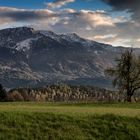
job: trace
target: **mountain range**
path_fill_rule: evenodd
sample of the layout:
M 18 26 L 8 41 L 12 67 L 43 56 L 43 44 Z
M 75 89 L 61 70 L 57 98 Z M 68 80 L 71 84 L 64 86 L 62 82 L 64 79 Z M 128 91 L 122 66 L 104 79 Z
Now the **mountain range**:
M 36 30 L 32 28 L 28 27 L 19 27 L 15 28 L 11 28 L 0 30 L 0 81 L 4 86 L 8 88 L 23 87 L 30 87 L 43 86 L 49 84 L 67 83 L 74 85 L 89 85 L 102 87 L 107 88 L 111 88 L 111 81 L 108 76 L 105 75 L 104 71 L 107 67 L 111 67 L 115 65 L 114 59 L 126 48 L 120 47 L 114 47 L 111 45 L 101 43 L 83 38 L 74 33 L 62 34 L 57 34 L 51 31 L 46 31 Z M 140 54 L 140 49 L 135 49 L 136 54 Z

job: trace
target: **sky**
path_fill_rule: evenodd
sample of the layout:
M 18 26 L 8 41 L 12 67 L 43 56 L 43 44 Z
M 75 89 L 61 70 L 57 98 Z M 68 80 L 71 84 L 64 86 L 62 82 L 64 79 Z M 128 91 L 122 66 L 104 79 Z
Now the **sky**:
M 140 47 L 140 0 L 21 0 L 23 1 L 17 0 L 0 0 L 0 29 L 15 27 L 24 26 L 30 26 L 38 30 L 49 30 L 53 31 L 57 33 L 76 33 L 82 37 L 104 43 L 111 44 L 115 46 L 127 46 Z

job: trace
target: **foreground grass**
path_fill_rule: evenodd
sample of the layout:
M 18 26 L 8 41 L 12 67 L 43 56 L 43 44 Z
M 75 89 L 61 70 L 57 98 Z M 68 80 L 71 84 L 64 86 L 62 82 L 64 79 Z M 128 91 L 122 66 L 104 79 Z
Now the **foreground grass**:
M 99 114 L 97 115 L 112 114 L 121 116 L 134 117 L 140 117 L 140 104 L 133 104 L 125 103 L 119 104 L 115 103 L 113 104 L 109 104 L 89 103 L 44 103 L 26 102 L 14 102 L 12 103 L 0 103 L 0 112 L 37 112 L 44 113 L 48 112 L 60 114 L 75 115 L 83 116 L 88 115 L 94 115 Z
M 122 140 L 140 140 L 140 108 L 139 104 L 78 104 L 80 103 L 72 104 L 48 103 L 0 103 L 0 140 L 8 140 L 6 139 L 13 140 L 91 140 Z

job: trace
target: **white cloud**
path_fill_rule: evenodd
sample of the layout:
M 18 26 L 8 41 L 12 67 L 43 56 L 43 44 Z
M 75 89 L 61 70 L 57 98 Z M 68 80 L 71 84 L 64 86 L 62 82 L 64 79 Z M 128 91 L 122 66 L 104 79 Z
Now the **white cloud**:
M 55 0 L 52 2 L 46 3 L 46 4 L 48 8 L 54 8 L 52 9 L 56 8 L 59 8 L 69 3 L 71 3 L 75 1 L 76 0 Z
M 106 15 L 101 11 L 102 12 L 96 11 L 97 12 L 85 10 L 81 10 L 79 13 L 79 17 L 84 20 L 88 22 L 90 26 L 91 24 L 92 27 L 101 26 L 99 25 L 103 26 L 101 25 L 106 26 L 114 26 L 114 22 L 112 18 Z
M 109 35 L 105 35 L 101 36 L 103 35 L 95 36 L 94 35 L 94 39 L 105 39 L 112 38 L 116 37 L 116 34 L 107 34 Z

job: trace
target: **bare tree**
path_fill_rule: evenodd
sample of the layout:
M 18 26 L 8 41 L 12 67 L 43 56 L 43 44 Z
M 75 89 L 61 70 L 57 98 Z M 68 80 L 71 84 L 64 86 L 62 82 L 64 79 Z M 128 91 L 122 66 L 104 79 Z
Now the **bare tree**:
M 117 63 L 115 67 L 114 68 L 110 68 L 106 70 L 107 74 L 108 74 L 114 78 L 113 81 L 113 85 L 118 88 L 121 93 L 126 93 L 127 97 L 127 101 L 130 102 L 131 102 L 132 97 L 136 91 L 140 88 L 140 57 L 135 56 L 132 49 L 128 49 L 123 53 L 121 54 L 120 58 L 116 59 L 116 63 Z

